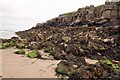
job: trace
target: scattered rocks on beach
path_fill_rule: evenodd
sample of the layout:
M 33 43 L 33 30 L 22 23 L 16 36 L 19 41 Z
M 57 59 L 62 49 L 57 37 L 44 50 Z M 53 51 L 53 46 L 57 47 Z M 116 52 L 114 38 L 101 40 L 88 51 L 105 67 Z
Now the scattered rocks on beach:
M 20 37 L 29 41 L 29 44 L 25 47 L 32 49 L 43 49 L 47 48 L 51 50 L 53 52 L 52 55 L 57 59 L 64 59 L 68 56 L 67 55 L 71 54 L 75 56 L 80 56 L 78 57 L 84 56 L 95 59 L 101 59 L 105 58 L 112 59 L 120 61 L 120 54 L 119 56 L 120 50 L 118 49 L 120 49 L 119 45 L 120 41 L 119 42 L 120 36 L 119 37 L 120 32 L 119 29 L 120 27 L 116 28 L 112 27 L 96 27 L 92 26 L 94 27 L 61 27 L 63 28 L 57 27 L 51 27 L 35 29 L 32 29 L 28 31 L 19 32 L 18 34 Z M 31 36 L 29 38 L 29 35 L 37 35 L 33 37 L 35 38 L 30 38 L 34 36 Z M 22 35 L 22 34 L 26 34 L 27 35 Z M 42 36 L 39 36 L 40 35 Z

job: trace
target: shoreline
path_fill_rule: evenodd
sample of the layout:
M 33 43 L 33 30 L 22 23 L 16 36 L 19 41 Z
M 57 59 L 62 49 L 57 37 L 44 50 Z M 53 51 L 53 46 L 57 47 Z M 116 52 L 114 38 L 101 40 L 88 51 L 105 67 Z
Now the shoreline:
M 0 31 L 0 38 L 5 39 L 9 39 L 13 37 L 18 37 L 18 35 L 13 31 Z

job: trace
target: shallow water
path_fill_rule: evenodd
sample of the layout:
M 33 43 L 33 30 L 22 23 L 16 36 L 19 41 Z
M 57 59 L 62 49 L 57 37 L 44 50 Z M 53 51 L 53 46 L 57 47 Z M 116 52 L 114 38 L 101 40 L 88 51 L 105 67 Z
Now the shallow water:
M 0 38 L 7 39 L 8 39 L 12 37 L 18 37 L 15 33 L 14 31 L 0 31 Z

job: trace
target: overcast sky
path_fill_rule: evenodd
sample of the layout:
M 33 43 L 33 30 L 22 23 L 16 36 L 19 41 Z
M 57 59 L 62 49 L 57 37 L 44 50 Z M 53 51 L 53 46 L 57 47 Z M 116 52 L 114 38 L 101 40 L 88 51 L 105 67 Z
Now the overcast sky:
M 0 0 L 0 30 L 12 30 L 16 31 L 23 30 L 31 28 L 31 27 L 36 25 L 36 23 L 39 23 L 44 22 L 49 19 L 59 16 L 59 14 L 65 13 L 67 12 L 76 11 L 78 8 L 88 6 L 92 4 L 96 6 L 99 5 L 104 4 L 106 0 Z

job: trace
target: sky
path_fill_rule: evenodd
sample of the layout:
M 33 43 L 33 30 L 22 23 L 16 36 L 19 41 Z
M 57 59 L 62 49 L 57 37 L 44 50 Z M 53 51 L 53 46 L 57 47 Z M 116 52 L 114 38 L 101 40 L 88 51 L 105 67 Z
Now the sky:
M 106 0 L 0 0 L 0 31 L 3 30 L 19 31 L 29 29 L 34 26 L 37 24 L 35 23 L 40 23 L 45 22 L 45 21 L 53 18 L 59 16 L 59 14 L 65 13 L 73 11 L 76 11 L 78 8 L 87 6 L 91 5 L 95 5 L 95 6 L 99 5 L 104 4 Z

